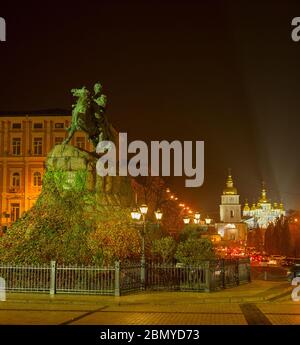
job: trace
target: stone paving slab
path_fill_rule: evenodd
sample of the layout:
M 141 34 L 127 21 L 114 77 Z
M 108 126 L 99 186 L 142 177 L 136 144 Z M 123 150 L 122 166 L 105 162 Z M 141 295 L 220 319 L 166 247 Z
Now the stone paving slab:
M 272 324 L 273 325 L 300 325 L 300 315 L 267 315 L 268 318 Z
M 119 312 L 114 312 L 104 311 L 106 312 L 95 313 L 70 324 L 77 325 L 98 325 L 105 324 L 118 325 L 122 324 L 129 325 L 246 325 L 247 323 L 243 315 L 243 314 L 230 315 L 218 314 L 212 314 L 208 313 L 204 314 L 182 313 L 171 313 L 167 314 L 163 313 L 141 313 Z
M 293 288 L 287 283 L 277 282 L 254 282 L 250 284 L 213 293 L 169 292 L 149 292 L 117 297 L 109 296 L 59 295 L 51 296 L 47 294 L 7 294 L 7 302 L 0 302 L 0 324 L 86 324 L 102 324 L 123 325 L 129 324 L 138 325 L 187 325 L 191 324 L 198 325 L 227 325 L 260 324 L 261 320 L 273 324 L 300 324 L 300 303 L 291 301 L 289 293 Z M 282 294 L 286 294 L 285 300 L 282 300 Z
M 0 324 L 3 325 L 45 325 L 43 324 L 52 325 L 57 325 L 62 323 L 65 321 L 80 315 L 82 314 L 82 312 L 66 311 L 51 311 L 47 310 L 41 311 L 32 311 L 34 310 L 26 311 L 14 311 L 0 310 Z
M 159 305 L 155 304 L 131 305 L 108 306 L 105 308 L 105 312 L 109 311 L 114 312 L 141 312 L 174 313 L 217 313 L 240 314 L 241 312 L 238 304 L 226 304 L 226 305 L 218 303 L 214 304 L 214 303 L 207 304 L 201 303 L 196 304 L 174 305 Z

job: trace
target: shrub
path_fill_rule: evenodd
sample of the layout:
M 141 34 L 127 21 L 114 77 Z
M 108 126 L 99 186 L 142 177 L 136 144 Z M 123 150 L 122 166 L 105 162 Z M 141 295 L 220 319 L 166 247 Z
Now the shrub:
M 212 242 L 207 239 L 194 239 L 190 238 L 184 242 L 179 243 L 175 256 L 178 261 L 184 264 L 189 265 L 199 264 L 202 260 L 207 260 L 214 259 L 215 255 L 213 247 Z
M 163 262 L 164 263 L 170 262 L 174 257 L 176 250 L 177 245 L 176 242 L 173 237 L 170 236 L 155 240 L 152 245 L 152 253 L 155 255 L 159 256 Z

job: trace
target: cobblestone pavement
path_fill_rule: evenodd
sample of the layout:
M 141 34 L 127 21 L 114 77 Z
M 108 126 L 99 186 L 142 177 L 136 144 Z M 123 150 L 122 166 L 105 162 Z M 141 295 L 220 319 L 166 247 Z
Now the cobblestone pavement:
M 95 306 L 87 305 L 74 305 L 38 304 L 10 305 L 5 308 L 1 303 L 0 316 L 0 324 L 68 324 L 99 325 L 103 324 L 120 325 L 230 325 L 255 325 L 259 324 L 264 325 L 300 325 L 300 303 L 262 302 L 264 303 L 247 303 L 243 304 L 233 303 L 205 303 L 189 305 L 129 305 L 111 306 L 99 305 Z
M 243 287 L 236 289 L 229 289 L 224 292 L 210 294 L 173 292 L 145 293 L 120 297 L 94 296 L 82 296 L 58 295 L 53 298 L 46 295 L 9 294 L 6 302 L 0 302 L 0 324 L 33 325 L 41 324 L 46 325 L 56 324 L 75 325 L 183 325 L 273 325 L 300 325 L 300 302 L 292 302 L 290 294 L 290 286 L 286 285 L 269 283 L 269 285 L 263 282 L 249 287 Z M 244 295 L 248 290 L 248 296 Z

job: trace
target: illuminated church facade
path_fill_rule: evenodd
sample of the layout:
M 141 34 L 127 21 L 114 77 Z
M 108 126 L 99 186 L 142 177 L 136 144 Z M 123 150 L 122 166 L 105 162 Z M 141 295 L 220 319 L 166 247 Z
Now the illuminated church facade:
M 278 204 L 277 202 L 272 203 L 267 197 L 267 192 L 265 186 L 263 185 L 260 198 L 259 198 L 257 204 L 253 203 L 251 207 L 249 205 L 247 201 L 245 204 L 243 210 L 243 217 L 244 221 L 248 226 L 250 230 L 254 228 L 259 227 L 264 229 L 267 228 L 270 223 L 274 223 L 279 216 L 285 216 L 285 211 L 284 206 L 282 202 Z
M 221 196 L 220 213 L 220 222 L 215 224 L 216 230 L 221 238 L 221 240 L 224 244 L 231 245 L 237 244 L 238 245 L 245 244 L 247 237 L 247 224 L 243 221 L 242 216 L 241 205 L 239 200 L 239 196 L 237 190 L 234 186 L 233 179 L 230 171 L 226 181 L 226 187 L 225 187 Z

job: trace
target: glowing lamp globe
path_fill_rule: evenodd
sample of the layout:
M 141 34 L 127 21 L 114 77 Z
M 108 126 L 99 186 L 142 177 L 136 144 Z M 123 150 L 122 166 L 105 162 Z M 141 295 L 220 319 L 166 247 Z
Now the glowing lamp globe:
M 200 214 L 199 212 L 196 212 L 194 216 L 195 218 L 195 219 L 199 220 L 201 215 Z
M 185 224 L 189 224 L 190 220 L 191 219 L 187 216 L 183 218 L 184 225 Z
M 148 206 L 144 204 L 140 206 L 140 212 L 144 215 L 146 215 L 148 211 Z
M 205 220 L 205 222 L 208 226 L 209 225 L 211 224 L 211 220 L 208 216 Z
M 155 216 L 158 221 L 160 221 L 161 220 L 163 215 L 161 211 L 158 209 L 159 210 L 155 211 Z
M 131 215 L 132 219 L 137 220 L 139 220 L 141 216 L 141 214 L 137 209 L 133 209 L 131 212 Z

